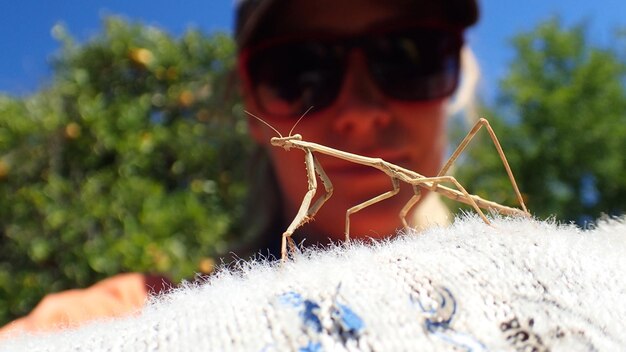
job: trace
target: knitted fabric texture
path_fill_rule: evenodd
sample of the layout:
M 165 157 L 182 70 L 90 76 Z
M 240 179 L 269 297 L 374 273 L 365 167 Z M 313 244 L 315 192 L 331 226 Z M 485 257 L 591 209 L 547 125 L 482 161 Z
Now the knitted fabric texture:
M 419 234 L 402 234 L 391 240 L 367 245 L 359 243 L 327 249 L 309 250 L 283 265 L 265 262 L 241 263 L 237 268 L 223 269 L 202 284 L 189 284 L 153 299 L 135 316 L 89 324 L 78 329 L 49 334 L 18 336 L 0 345 L 0 351 L 262 351 L 434 351 L 447 350 L 472 351 L 495 350 L 540 351 L 626 351 L 626 289 L 624 270 L 626 266 L 626 218 L 602 221 L 592 229 L 583 231 L 573 226 L 527 219 L 495 218 L 491 227 L 472 215 L 457 219 L 450 227 L 432 229 Z

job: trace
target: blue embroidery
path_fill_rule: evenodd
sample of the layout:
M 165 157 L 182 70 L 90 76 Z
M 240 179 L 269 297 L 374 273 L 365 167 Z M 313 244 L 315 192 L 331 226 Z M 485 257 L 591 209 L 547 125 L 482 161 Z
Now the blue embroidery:
M 317 332 L 321 332 L 322 328 L 320 319 L 318 315 L 320 307 L 317 303 L 311 300 L 305 299 L 297 292 L 290 291 L 279 296 L 279 302 L 286 305 L 299 309 L 299 315 L 305 324 L 313 328 Z
M 320 343 L 314 343 L 310 341 L 309 342 L 307 345 L 307 346 L 299 348 L 298 351 L 301 352 L 319 352 L 323 351 L 322 347 Z
M 336 303 L 336 308 L 333 312 L 333 317 L 335 321 L 337 321 L 340 326 L 340 329 L 354 338 L 356 338 L 364 327 L 364 323 L 360 317 L 355 313 L 347 306 L 339 303 Z
M 303 319 L 304 323 L 308 325 L 313 328 L 317 332 L 322 332 L 322 326 L 321 321 L 318 315 L 319 314 L 320 306 L 316 303 L 310 300 L 304 300 L 304 309 L 300 313 L 300 315 Z
M 300 294 L 296 292 L 291 291 L 283 294 L 279 296 L 279 299 L 280 303 L 294 307 L 296 307 L 302 304 L 303 303 L 303 299 L 301 295 Z
M 424 322 L 425 330 L 430 333 L 448 343 L 455 345 L 468 351 L 487 351 L 486 346 L 477 339 L 469 334 L 458 332 L 451 327 L 452 320 L 457 312 L 457 303 L 451 291 L 444 287 L 439 287 L 435 289 L 438 296 L 438 305 L 435 306 L 428 310 L 424 306 L 420 300 L 411 296 L 411 301 L 418 304 L 422 312 L 426 313 L 426 318 Z
M 327 334 L 333 336 L 344 344 L 349 340 L 358 339 L 365 325 L 362 319 L 347 305 L 338 303 L 335 295 L 330 312 L 330 317 L 333 324 L 326 331 Z M 322 325 L 322 314 L 320 305 L 313 300 L 305 298 L 297 292 L 290 291 L 283 294 L 278 297 L 280 303 L 294 308 L 298 310 L 298 314 L 302 321 L 303 325 L 309 328 L 316 333 L 320 333 L 325 329 Z M 299 351 L 306 352 L 320 352 L 323 350 L 320 342 L 309 341 L 306 346 L 300 348 Z M 340 285 L 336 288 L 338 293 Z

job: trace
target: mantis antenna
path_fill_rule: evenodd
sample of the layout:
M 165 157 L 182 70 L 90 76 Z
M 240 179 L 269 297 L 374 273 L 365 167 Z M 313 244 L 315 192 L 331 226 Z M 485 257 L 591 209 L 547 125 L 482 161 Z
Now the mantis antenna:
M 270 128 L 278 134 L 280 138 L 283 138 L 282 134 L 276 129 L 268 123 L 259 117 L 246 110 L 244 110 L 244 112 L 251 116 L 255 118 Z M 307 115 L 309 111 L 313 109 L 313 106 L 312 106 L 306 110 L 300 117 L 293 126 L 289 132 L 288 137 L 290 137 L 295 128 L 302 119 Z
M 268 123 L 259 117 L 246 110 L 244 110 L 244 112 L 251 116 L 255 118 L 270 128 L 278 134 L 280 138 L 283 138 L 282 134 L 276 129 Z
M 313 109 L 313 105 L 306 110 L 296 122 L 293 126 L 289 132 L 289 136 L 291 136 L 292 133 L 299 122 L 303 119 L 305 115 L 307 115 L 309 111 Z

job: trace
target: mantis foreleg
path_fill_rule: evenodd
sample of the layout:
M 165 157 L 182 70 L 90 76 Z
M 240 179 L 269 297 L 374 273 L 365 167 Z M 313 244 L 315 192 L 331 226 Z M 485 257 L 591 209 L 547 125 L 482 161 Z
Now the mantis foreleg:
M 292 222 L 282 236 L 281 253 L 281 259 L 284 261 L 287 257 L 287 244 L 294 251 L 296 247 L 291 237 L 294 231 L 308 220 L 309 207 L 317 189 L 317 181 L 315 175 L 315 164 L 313 155 L 311 151 L 307 149 L 305 152 L 305 163 L 308 181 L 308 190 L 305 195 L 298 211 Z
M 303 201 L 297 214 L 289 227 L 283 234 L 283 240 L 281 250 L 281 256 L 284 261 L 287 257 L 287 245 L 292 253 L 296 251 L 296 247 L 291 237 L 295 230 L 314 217 L 317 212 L 321 207 L 331 196 L 333 192 L 333 187 L 331 182 L 317 159 L 310 150 L 305 150 L 305 164 L 307 172 L 308 186 L 308 190 L 304 197 Z M 312 206 L 309 207 L 317 189 L 317 181 L 315 175 L 316 171 L 324 186 L 326 193 L 315 201 Z
M 321 180 L 325 188 L 326 193 L 322 197 L 318 198 L 314 204 L 310 208 L 307 213 L 307 217 L 306 221 L 314 217 L 317 212 L 326 201 L 331 197 L 333 192 L 333 188 L 332 184 L 330 180 L 326 174 L 318 160 L 313 156 L 314 163 L 315 169 Z

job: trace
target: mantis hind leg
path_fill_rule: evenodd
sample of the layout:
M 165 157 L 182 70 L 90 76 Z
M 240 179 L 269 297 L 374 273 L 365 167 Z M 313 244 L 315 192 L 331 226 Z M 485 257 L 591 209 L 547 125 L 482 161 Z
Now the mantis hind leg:
M 349 233 L 350 227 L 350 216 L 355 213 L 371 205 L 391 197 L 395 195 L 399 192 L 399 179 L 391 177 L 393 189 L 389 191 L 379 195 L 369 200 L 352 207 L 348 209 L 346 213 L 345 234 L 345 239 L 346 243 L 350 241 L 350 237 Z
M 471 205 L 475 211 L 479 214 L 483 221 L 487 224 L 491 224 L 491 223 L 480 208 L 474 199 L 460 183 L 452 176 L 438 176 L 434 177 L 422 177 L 411 180 L 410 183 L 415 186 L 425 183 L 431 183 L 425 187 L 435 190 L 437 189 L 437 185 L 446 182 L 454 183 L 455 187 L 462 193 L 457 197 L 460 197 L 466 201 L 467 201 L 467 204 Z
M 437 176 L 444 176 L 449 169 L 482 127 L 485 127 L 495 147 L 504 166 L 518 201 L 524 213 L 528 216 L 531 214 L 529 214 L 514 177 L 503 150 L 495 133 L 487 120 L 481 117 L 477 123 L 476 123 L 457 148 L 440 171 Z

